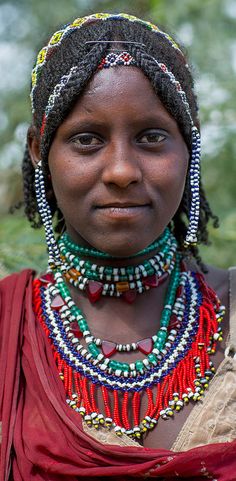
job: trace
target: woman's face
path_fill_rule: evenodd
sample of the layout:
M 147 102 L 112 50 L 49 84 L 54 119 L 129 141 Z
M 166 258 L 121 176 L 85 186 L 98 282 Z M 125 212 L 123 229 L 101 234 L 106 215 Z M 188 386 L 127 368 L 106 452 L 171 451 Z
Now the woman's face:
M 50 149 L 48 160 L 54 192 L 59 206 L 64 216 L 67 230 L 74 241 L 84 245 L 91 245 L 112 255 L 127 256 L 134 254 L 154 241 L 163 231 L 174 215 L 180 203 L 184 189 L 189 157 L 188 151 L 177 124 L 164 107 L 154 92 L 152 86 L 141 70 L 135 67 L 116 67 L 99 71 L 93 78 L 73 109 L 57 131 Z

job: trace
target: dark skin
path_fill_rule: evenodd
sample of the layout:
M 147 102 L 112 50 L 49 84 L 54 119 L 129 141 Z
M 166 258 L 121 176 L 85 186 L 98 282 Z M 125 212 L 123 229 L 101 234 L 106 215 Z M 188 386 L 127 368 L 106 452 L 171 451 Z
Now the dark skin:
M 117 67 L 104 70 L 96 74 L 68 116 L 58 129 L 51 145 L 48 160 L 53 189 L 59 206 L 64 216 L 67 230 L 74 241 L 82 245 L 95 247 L 121 259 L 114 264 L 124 265 L 138 263 L 132 259 L 122 260 L 122 257 L 134 254 L 143 249 L 159 237 L 174 215 L 180 203 L 183 194 L 189 159 L 189 152 L 176 122 L 166 110 L 154 92 L 149 81 L 137 67 Z M 166 290 L 169 280 L 157 289 L 153 289 L 137 297 L 136 301 L 130 305 L 119 299 L 102 298 L 98 303 L 92 305 L 84 294 L 71 287 L 72 297 L 82 309 L 95 336 L 120 343 L 132 342 L 151 336 L 158 330 Z M 165 422 L 161 420 L 157 428 L 148 434 L 142 442 L 145 447 L 170 448 L 193 406 L 189 405 L 176 415 L 174 421 Z M 209 268 L 206 280 L 215 289 L 223 303 L 228 307 L 228 280 L 227 271 Z M 35 166 L 40 159 L 38 139 L 31 130 L 29 137 L 29 144 L 32 160 Z M 143 356 L 137 353 L 117 354 L 116 360 L 132 362 Z M 223 358 L 223 346 L 214 358 L 217 367 Z M 145 399 L 140 409 L 145 410 Z M 191 268 L 197 270 L 196 265 L 192 263 Z M 227 332 L 227 318 L 225 318 L 225 329 Z

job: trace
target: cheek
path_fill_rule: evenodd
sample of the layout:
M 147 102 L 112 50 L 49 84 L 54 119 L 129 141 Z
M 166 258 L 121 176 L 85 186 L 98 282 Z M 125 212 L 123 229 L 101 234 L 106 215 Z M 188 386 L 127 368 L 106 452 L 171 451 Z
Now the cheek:
M 76 201 L 77 207 L 82 199 L 88 196 L 95 182 L 96 174 L 95 169 L 87 163 L 80 163 L 77 158 L 72 160 L 71 156 L 67 161 L 67 157 L 54 158 L 49 159 L 49 165 L 51 176 L 51 180 L 56 199 L 59 207 L 63 210 L 67 203 L 71 201 Z
M 155 191 L 157 218 L 159 222 L 163 222 L 163 227 L 169 223 L 176 213 L 178 209 L 182 199 L 185 186 L 188 167 L 188 153 L 181 149 L 180 151 L 176 149 L 176 151 L 172 151 L 171 155 L 164 156 L 156 166 L 152 173 L 153 184 Z
M 165 199 L 168 203 L 173 201 L 178 202 L 182 197 L 185 185 L 188 167 L 188 156 L 184 152 L 179 155 L 175 153 L 171 155 L 165 157 L 158 162 L 152 172 L 153 179 L 160 193 Z

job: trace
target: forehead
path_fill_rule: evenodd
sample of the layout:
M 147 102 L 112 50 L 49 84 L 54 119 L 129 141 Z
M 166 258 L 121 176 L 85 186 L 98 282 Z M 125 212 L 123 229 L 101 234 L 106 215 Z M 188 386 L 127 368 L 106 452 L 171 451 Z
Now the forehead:
M 134 115 L 139 116 L 146 114 L 153 114 L 161 116 L 166 119 L 170 119 L 175 122 L 173 118 L 168 112 L 153 88 L 150 81 L 138 67 L 124 66 L 117 66 L 101 70 L 96 73 L 90 81 L 85 89 L 75 104 L 72 110 L 67 118 L 68 120 L 76 114 L 80 114 L 94 115 L 99 112 L 103 115 L 117 115 L 121 112 L 126 114 L 127 117 Z

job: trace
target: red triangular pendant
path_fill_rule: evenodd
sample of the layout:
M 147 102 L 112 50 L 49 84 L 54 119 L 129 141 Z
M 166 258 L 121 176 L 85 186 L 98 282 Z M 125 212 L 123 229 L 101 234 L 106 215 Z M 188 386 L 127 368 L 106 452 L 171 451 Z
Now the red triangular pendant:
M 58 295 L 54 297 L 51 304 L 51 308 L 55 310 L 59 310 L 65 303 L 61 296 L 59 295 Z
M 172 314 L 170 318 L 170 322 L 168 327 L 168 331 L 170 331 L 172 329 L 177 329 L 175 328 L 179 327 L 180 322 L 179 321 L 176 315 L 174 314 Z
M 158 286 L 162 284 L 167 278 L 169 274 L 167 273 L 169 272 L 165 272 L 158 280 Z
M 137 342 L 137 346 L 140 352 L 141 352 L 146 355 L 151 353 L 153 346 L 153 342 L 152 338 L 145 338 L 147 339 L 143 339 Z
M 158 278 L 156 274 L 149 276 L 144 279 L 143 280 L 143 284 L 148 287 L 152 287 L 153 288 L 158 286 Z
M 159 279 L 156 274 L 149 276 L 143 280 L 143 284 L 148 287 L 154 288 L 159 286 L 160 285 L 165 281 L 168 276 L 168 274 L 166 271 Z
M 180 286 L 178 286 L 176 293 L 176 297 L 182 297 L 184 292 L 184 288 L 181 284 Z
M 42 275 L 41 275 L 39 279 L 41 282 L 46 284 L 50 283 L 54 283 L 54 277 L 52 273 L 47 273 Z
M 101 345 L 104 356 L 109 357 L 113 355 L 116 351 L 116 343 L 109 341 L 104 340 L 103 342 L 102 340 L 102 345 Z
M 137 295 L 137 291 L 135 289 L 131 289 L 122 293 L 122 297 L 127 303 L 132 304 L 135 300 Z
M 80 338 L 83 336 L 83 335 L 79 328 L 77 321 L 73 321 L 70 325 L 70 331 L 73 333 L 75 337 Z
M 99 282 L 95 281 L 89 281 L 86 290 L 87 294 L 89 299 L 91 303 L 95 303 L 96 301 L 100 299 L 102 292 L 103 288 L 103 284 Z

